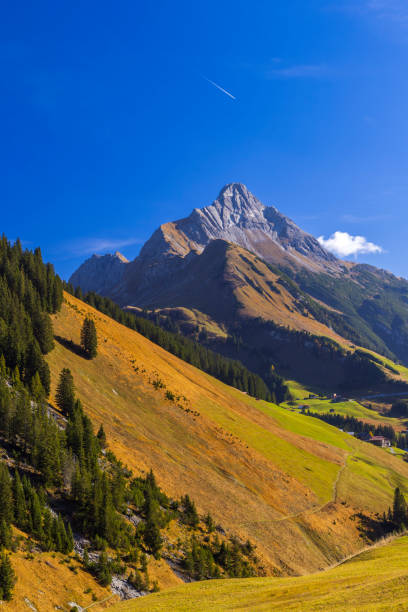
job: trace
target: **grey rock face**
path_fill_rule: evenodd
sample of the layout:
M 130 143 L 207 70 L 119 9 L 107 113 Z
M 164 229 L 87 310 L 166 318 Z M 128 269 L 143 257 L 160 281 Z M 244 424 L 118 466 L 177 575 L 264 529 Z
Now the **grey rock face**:
M 141 258 L 158 259 L 163 255 L 185 256 L 192 250 L 200 253 L 212 240 L 222 239 L 246 248 L 268 261 L 273 261 L 276 248 L 286 252 L 296 258 L 297 253 L 324 264 L 337 262 L 336 258 L 325 250 L 314 237 L 301 230 L 296 224 L 272 206 L 266 208 L 242 183 L 233 183 L 224 187 L 217 198 L 212 204 L 201 209 L 194 209 L 190 216 L 171 224 L 165 224 L 159 228 L 145 245 L 140 254 Z
M 225 186 L 212 204 L 201 209 L 196 208 L 187 218 L 161 225 L 144 245 L 138 257 L 130 264 L 119 255 L 94 256 L 85 262 L 70 278 L 70 282 L 86 291 L 91 290 L 114 298 L 120 303 L 136 303 L 137 297 L 150 289 L 154 283 L 169 282 L 173 274 L 179 271 L 206 248 L 213 241 L 219 239 L 236 244 L 254 253 L 268 262 L 302 265 L 325 271 L 335 270 L 339 264 L 338 260 L 324 249 L 314 237 L 304 232 L 292 221 L 272 206 L 264 206 L 242 183 L 232 183 Z
M 69 281 L 75 287 L 81 287 L 83 292 L 93 291 L 102 295 L 106 295 L 110 288 L 115 285 L 120 281 L 129 262 L 121 253 L 117 252 L 114 254 L 98 255 L 94 255 L 83 263 L 71 276 Z

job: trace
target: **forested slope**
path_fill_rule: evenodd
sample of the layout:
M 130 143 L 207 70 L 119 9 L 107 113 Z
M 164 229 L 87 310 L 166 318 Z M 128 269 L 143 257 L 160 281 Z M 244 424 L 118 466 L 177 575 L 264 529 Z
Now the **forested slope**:
M 208 512 L 227 530 L 254 543 L 267 571 L 288 573 L 318 569 L 359 547 L 361 535 L 358 520 L 352 517 L 358 512 L 382 512 L 389 505 L 396 484 L 404 486 L 408 475 L 408 465 L 378 449 L 353 439 L 322 422 L 253 398 L 220 382 L 165 351 L 136 332 L 121 325 L 66 293 L 62 312 L 54 317 L 55 331 L 59 341 L 49 358 L 53 381 L 64 363 L 73 371 L 79 395 L 94 423 L 103 422 L 115 454 L 134 469 L 153 469 L 161 486 L 172 496 L 178 497 L 188 491 L 202 514 Z M 96 360 L 84 360 L 75 349 L 79 342 L 80 328 L 86 315 L 94 318 L 100 341 Z

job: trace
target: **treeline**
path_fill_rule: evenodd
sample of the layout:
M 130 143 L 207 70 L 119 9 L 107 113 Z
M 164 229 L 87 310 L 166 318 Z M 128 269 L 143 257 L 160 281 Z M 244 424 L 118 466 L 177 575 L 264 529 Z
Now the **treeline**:
M 33 251 L 23 250 L 19 239 L 12 245 L 3 235 L 0 241 L 0 353 L 4 360 L 3 364 L 15 377 L 21 379 L 26 386 L 32 385 L 37 374 L 45 393 L 49 394 L 50 376 L 48 365 L 42 356 L 53 348 L 53 333 L 49 314 L 59 311 L 62 301 L 62 281 L 55 273 L 52 265 L 43 263 L 40 248 Z M 34 384 L 38 387 L 38 378 Z
M 204 371 L 218 379 L 259 399 L 280 403 L 289 398 L 289 392 L 282 378 L 274 373 L 270 377 L 269 388 L 260 376 L 250 371 L 239 361 L 227 358 L 207 348 L 192 340 L 174 332 L 166 330 L 143 316 L 137 316 L 132 313 L 125 312 L 113 301 L 92 292 L 87 293 L 84 297 L 79 288 L 75 289 L 69 284 L 65 284 L 65 289 L 69 292 L 98 310 L 124 325 L 135 330 L 150 340 L 183 360 Z
M 391 443 L 402 449 L 408 449 L 408 436 L 397 433 L 393 427 L 389 425 L 381 425 L 375 426 L 364 422 L 352 416 L 345 416 L 335 413 L 319 413 L 308 411 L 304 414 L 317 418 L 337 427 L 345 431 L 353 432 L 358 435 L 363 437 L 368 436 L 371 434 L 375 436 L 383 436 L 389 439 Z

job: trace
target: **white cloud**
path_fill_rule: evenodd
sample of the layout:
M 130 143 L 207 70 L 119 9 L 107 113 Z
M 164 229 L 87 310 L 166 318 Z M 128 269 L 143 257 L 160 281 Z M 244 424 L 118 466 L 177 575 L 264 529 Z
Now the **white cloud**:
M 351 235 L 346 232 L 337 231 L 327 239 L 322 236 L 318 238 L 319 243 L 326 249 L 339 257 L 344 257 L 352 255 L 356 256 L 360 254 L 374 254 L 383 253 L 383 248 L 371 242 L 370 242 L 363 236 L 355 236 Z

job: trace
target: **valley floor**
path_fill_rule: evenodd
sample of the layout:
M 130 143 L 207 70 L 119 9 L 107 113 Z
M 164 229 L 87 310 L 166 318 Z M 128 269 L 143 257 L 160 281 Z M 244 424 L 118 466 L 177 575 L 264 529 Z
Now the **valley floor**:
M 123 602 L 112 608 L 112 612 L 154 612 L 158 611 L 189 612 L 232 610 L 268 611 L 272 610 L 325 611 L 345 610 L 352 612 L 388 611 L 393 610 L 408 611 L 408 537 L 404 536 L 372 549 L 357 556 L 336 568 L 307 576 L 283 578 L 260 578 L 210 581 L 194 583 L 142 598 L 136 601 Z

